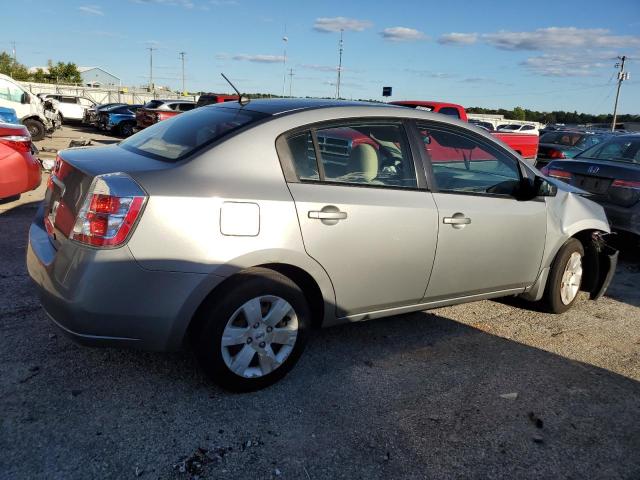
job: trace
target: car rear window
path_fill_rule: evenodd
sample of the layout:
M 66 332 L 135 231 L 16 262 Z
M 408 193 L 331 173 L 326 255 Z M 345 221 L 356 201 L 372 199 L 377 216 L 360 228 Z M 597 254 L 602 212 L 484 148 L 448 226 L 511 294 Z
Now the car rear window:
M 153 100 L 148 102 L 144 105 L 144 108 L 153 109 L 157 108 L 163 105 L 164 103 L 163 101 L 157 100 Z
M 120 143 L 123 148 L 141 154 L 165 161 L 177 161 L 189 155 L 195 151 L 224 137 L 245 126 L 265 118 L 267 115 L 257 112 L 247 111 L 218 107 L 208 107 L 195 110 L 158 123 L 145 129 Z

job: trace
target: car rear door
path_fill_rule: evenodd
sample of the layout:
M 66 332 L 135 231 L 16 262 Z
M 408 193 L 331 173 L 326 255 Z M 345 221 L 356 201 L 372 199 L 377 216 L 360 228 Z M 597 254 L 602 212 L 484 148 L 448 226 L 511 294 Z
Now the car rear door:
M 417 170 L 403 122 L 394 120 L 351 120 L 329 125 L 319 125 L 279 137 L 278 146 L 289 188 L 295 201 L 305 249 L 327 272 L 334 286 L 337 301 L 336 316 L 341 317 L 398 306 L 415 304 L 423 297 L 433 263 L 438 227 L 436 207 L 431 193 L 427 191 L 424 172 Z
M 439 230 L 436 256 L 425 300 L 430 301 L 517 289 L 533 284 L 539 273 L 545 242 L 547 216 L 544 199 L 520 201 L 513 196 L 514 188 L 521 182 L 522 172 L 518 161 L 505 150 L 481 136 L 458 127 L 446 126 L 437 122 L 418 122 L 417 127 L 423 146 L 433 190 L 433 196 L 439 212 Z

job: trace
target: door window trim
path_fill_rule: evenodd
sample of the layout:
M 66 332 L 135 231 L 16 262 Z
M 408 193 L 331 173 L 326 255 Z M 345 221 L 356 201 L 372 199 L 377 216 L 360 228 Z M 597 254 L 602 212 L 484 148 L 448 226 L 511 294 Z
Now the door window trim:
M 411 131 L 412 127 L 410 119 L 391 117 L 352 117 L 328 120 L 303 125 L 289 130 L 280 134 L 276 139 L 275 144 L 281 167 L 287 183 L 319 184 L 349 187 L 385 189 L 408 191 L 429 191 L 429 185 L 417 145 Z M 387 185 L 363 184 L 340 182 L 336 182 L 324 179 L 324 167 L 322 163 L 316 133 L 319 130 L 343 127 L 347 124 L 357 124 L 355 123 L 370 124 L 395 124 L 402 128 L 407 142 L 408 156 L 413 165 L 416 176 L 417 187 L 407 187 Z M 306 132 L 310 134 L 313 142 L 319 176 L 319 180 L 300 179 L 296 171 L 292 153 L 288 145 L 288 139 L 294 136 Z
M 515 162 L 518 172 L 521 181 L 529 176 L 523 173 L 523 168 L 518 158 L 499 145 L 494 145 L 485 138 L 475 132 L 431 120 L 417 119 L 411 119 L 413 126 L 411 132 L 414 136 L 414 141 L 418 142 L 420 146 L 418 153 L 423 165 L 430 189 L 434 193 L 451 194 L 509 199 L 518 201 L 515 197 L 505 194 L 488 193 L 448 190 L 442 190 L 438 187 L 433 170 L 431 159 L 427 157 L 422 138 L 420 137 L 418 125 L 424 125 L 428 127 L 445 132 L 469 138 L 488 150 L 505 156 Z

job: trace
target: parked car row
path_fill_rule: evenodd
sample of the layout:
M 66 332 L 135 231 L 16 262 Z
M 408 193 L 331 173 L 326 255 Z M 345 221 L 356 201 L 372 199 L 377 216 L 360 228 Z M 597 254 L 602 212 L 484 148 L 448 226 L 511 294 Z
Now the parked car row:
M 85 109 L 82 118 L 84 124 L 94 126 L 100 130 L 110 132 L 120 136 L 127 137 L 154 124 L 199 107 L 211 104 L 237 100 L 237 95 L 228 95 L 208 93 L 200 96 L 197 102 L 177 99 L 154 99 L 143 105 L 137 104 L 112 103 L 100 105 L 93 105 Z

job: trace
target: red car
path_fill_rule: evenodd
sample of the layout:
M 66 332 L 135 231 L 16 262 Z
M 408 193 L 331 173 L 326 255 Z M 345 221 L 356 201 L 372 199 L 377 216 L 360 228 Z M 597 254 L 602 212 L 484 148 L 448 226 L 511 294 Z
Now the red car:
M 154 124 L 195 108 L 195 102 L 183 100 L 153 100 L 148 102 L 141 108 L 136 111 L 136 125 L 139 130 L 146 128 Z
M 41 182 L 41 170 L 39 162 L 32 154 L 32 143 L 30 134 L 25 126 L 17 124 L 0 123 L 0 201 L 19 197 L 23 193 L 37 188 Z

